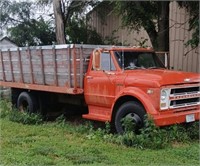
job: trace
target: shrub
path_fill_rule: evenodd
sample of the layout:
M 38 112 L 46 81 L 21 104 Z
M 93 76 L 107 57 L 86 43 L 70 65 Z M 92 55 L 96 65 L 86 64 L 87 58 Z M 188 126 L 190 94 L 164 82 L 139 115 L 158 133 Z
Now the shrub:
M 9 120 L 15 122 L 16 122 L 24 124 L 33 125 L 41 124 L 43 121 L 42 116 L 39 114 L 31 113 L 23 112 L 19 112 L 19 111 L 14 109 L 14 110 L 9 113 Z
M 133 133 L 135 132 L 130 131 L 126 132 L 121 136 L 119 136 L 119 138 L 121 141 L 121 143 L 127 146 L 131 146 L 140 148 L 144 149 L 142 148 L 160 149 L 165 147 L 167 143 L 165 135 L 165 131 L 162 130 L 156 126 L 155 125 L 153 121 L 154 120 L 148 119 L 145 121 L 145 125 L 144 128 L 140 129 L 140 133 L 138 134 Z
M 60 125 L 58 126 L 64 127 L 65 126 L 66 120 L 64 114 L 60 115 L 60 116 L 56 118 L 56 124 Z
M 5 100 L 0 100 L 0 118 L 4 118 L 7 117 L 12 109 L 12 107 L 11 103 Z
M 126 120 L 125 129 L 126 129 L 124 134 L 122 135 L 118 135 L 109 133 L 110 124 L 109 123 L 105 124 L 107 125 L 105 129 L 103 129 L 91 130 L 87 136 L 85 136 L 89 139 L 93 139 L 104 140 L 104 141 L 122 145 L 144 149 L 148 148 L 149 149 L 160 149 L 173 145 L 174 142 L 179 143 L 188 142 L 188 143 L 193 140 L 198 140 L 199 138 L 199 122 L 195 122 L 188 125 L 185 125 L 179 124 L 161 128 L 156 126 L 151 118 L 146 118 L 145 124 L 144 128 L 140 129 L 139 135 L 134 132 L 130 130 L 132 129 L 132 124 L 127 121 Z M 131 126 L 126 126 L 130 124 Z
M 186 130 L 186 131 L 188 135 L 191 140 L 199 140 L 200 136 L 200 121 L 196 121 L 196 122 L 191 123 L 185 126 Z

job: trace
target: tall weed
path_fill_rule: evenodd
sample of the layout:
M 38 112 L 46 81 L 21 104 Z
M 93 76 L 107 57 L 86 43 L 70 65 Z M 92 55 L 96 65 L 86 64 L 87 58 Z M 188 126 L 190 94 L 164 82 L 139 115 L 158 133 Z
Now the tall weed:
M 43 119 L 41 115 L 39 114 L 31 113 L 23 112 L 19 112 L 18 110 L 14 110 L 10 112 L 9 115 L 9 120 L 14 122 L 23 123 L 21 124 L 36 125 L 41 124 L 43 121 Z
M 130 130 L 133 126 L 127 127 L 126 131 L 123 135 L 119 135 L 110 133 L 110 124 L 108 123 L 105 124 L 105 128 L 99 128 L 95 129 L 93 124 L 89 121 L 87 121 L 82 124 L 78 125 L 74 125 L 66 120 L 66 116 L 62 115 L 56 119 L 56 126 L 64 128 L 68 132 L 75 134 L 84 134 L 86 137 L 86 139 L 109 142 L 122 145 L 144 149 L 146 148 L 153 149 L 161 149 L 170 146 L 174 143 L 184 143 L 184 142 L 188 143 L 192 141 L 198 141 L 199 139 L 200 132 L 199 128 L 200 122 L 198 121 L 185 125 L 179 124 L 160 128 L 156 126 L 151 118 L 146 118 L 145 124 L 144 128 L 140 129 L 139 134 L 136 134 Z M 12 109 L 12 106 L 10 102 L 2 100 L 0 100 L 0 118 L 6 118 L 11 121 L 20 123 L 25 124 L 33 125 L 40 124 L 43 122 L 41 115 L 35 114 L 31 114 L 17 111 L 16 109 Z M 131 124 L 127 122 L 126 126 L 127 125 Z
M 12 105 L 9 101 L 5 100 L 0 100 L 0 118 L 4 118 L 7 117 L 12 109 Z
M 192 141 L 198 141 L 199 139 L 199 121 L 192 123 L 188 125 L 183 125 L 179 124 L 161 128 L 156 126 L 151 118 L 146 118 L 145 124 L 144 128 L 140 129 L 140 133 L 138 134 L 132 131 L 128 130 L 122 135 L 118 135 L 109 133 L 105 129 L 101 129 L 93 130 L 90 134 L 86 136 L 89 139 L 93 139 L 104 140 L 104 141 L 122 145 L 139 148 L 142 149 L 162 149 L 166 147 L 171 146 L 175 143 L 188 143 Z M 126 129 L 130 129 L 129 127 Z
M 12 104 L 8 101 L 4 100 L 0 100 L 0 118 L 8 118 L 10 121 L 17 122 L 19 123 L 32 125 L 41 124 L 43 120 L 41 115 L 40 114 L 30 113 L 32 114 L 25 112 L 19 112 L 16 108 L 12 108 Z

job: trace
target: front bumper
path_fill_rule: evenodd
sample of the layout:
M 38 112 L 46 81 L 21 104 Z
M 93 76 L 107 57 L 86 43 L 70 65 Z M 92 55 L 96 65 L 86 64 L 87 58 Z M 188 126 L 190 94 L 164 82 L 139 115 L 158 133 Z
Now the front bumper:
M 166 126 L 174 124 L 187 123 L 186 120 L 186 116 L 188 115 L 192 115 L 193 113 L 194 117 L 194 120 L 197 121 L 200 119 L 200 107 L 198 107 L 198 109 L 193 111 L 179 112 L 172 112 L 165 114 L 154 115 L 153 117 L 154 121 L 157 126 Z

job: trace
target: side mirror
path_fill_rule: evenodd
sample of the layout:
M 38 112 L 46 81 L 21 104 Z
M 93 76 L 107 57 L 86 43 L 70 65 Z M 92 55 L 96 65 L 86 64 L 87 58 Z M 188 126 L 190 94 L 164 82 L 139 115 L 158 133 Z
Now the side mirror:
M 93 55 L 93 69 L 96 70 L 100 70 L 101 66 L 100 61 L 101 63 L 101 56 L 99 55 L 102 53 L 98 50 L 94 50 Z

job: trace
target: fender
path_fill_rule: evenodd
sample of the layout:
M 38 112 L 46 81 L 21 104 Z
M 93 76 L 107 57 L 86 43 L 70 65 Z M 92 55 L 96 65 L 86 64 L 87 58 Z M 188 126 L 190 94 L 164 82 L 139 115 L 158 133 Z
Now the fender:
M 154 114 L 158 114 L 158 113 L 154 106 L 153 106 L 151 101 L 150 100 L 150 96 L 145 93 L 141 90 L 137 88 L 133 87 L 128 87 L 123 89 L 122 89 L 116 97 L 114 102 L 113 103 L 111 111 L 112 110 L 113 112 L 113 109 L 117 101 L 120 97 L 126 96 L 128 96 L 126 95 L 131 96 L 138 99 L 143 105 L 147 113 L 152 115 Z

